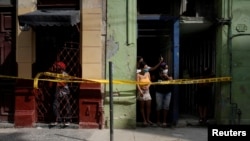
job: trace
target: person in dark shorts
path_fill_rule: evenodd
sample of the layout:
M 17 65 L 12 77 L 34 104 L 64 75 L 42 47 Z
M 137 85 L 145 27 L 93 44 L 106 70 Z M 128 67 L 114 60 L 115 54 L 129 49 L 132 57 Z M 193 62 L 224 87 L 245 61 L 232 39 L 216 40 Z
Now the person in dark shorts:
M 197 94 L 198 100 L 197 102 L 198 106 L 199 118 L 199 122 L 200 124 L 207 123 L 207 115 L 209 103 L 210 98 L 212 94 L 212 91 L 213 83 L 202 83 L 198 84 Z M 214 77 L 214 73 L 213 75 L 211 68 L 209 68 L 205 67 L 202 73 L 201 79 L 204 79 Z

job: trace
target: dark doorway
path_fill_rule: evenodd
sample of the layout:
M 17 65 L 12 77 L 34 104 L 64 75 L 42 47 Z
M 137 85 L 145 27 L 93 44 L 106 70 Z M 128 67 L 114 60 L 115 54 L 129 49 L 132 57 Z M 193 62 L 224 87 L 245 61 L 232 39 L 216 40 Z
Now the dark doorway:
M 161 1 L 154 2 L 145 0 L 137 0 L 137 7 L 138 14 L 137 25 L 138 34 L 137 43 L 137 55 L 142 56 L 149 66 L 154 66 L 157 62 L 160 55 L 164 56 L 164 58 L 169 64 L 170 70 L 174 69 L 170 67 L 178 66 L 180 70 L 177 75 L 179 78 L 190 77 L 196 77 L 201 71 L 199 66 L 202 64 L 209 66 L 215 73 L 215 41 L 214 37 L 216 32 L 211 19 L 214 18 L 214 0 L 199 0 L 201 1 L 189 0 L 185 1 L 179 0 L 169 0 L 166 5 Z M 178 102 L 178 109 L 173 110 L 180 115 L 178 118 L 188 118 L 197 119 L 198 123 L 198 114 L 196 94 L 196 85 L 186 85 L 178 88 L 179 98 L 174 102 Z M 172 19 L 176 19 L 180 21 L 179 46 L 179 62 L 173 62 L 173 38 L 177 38 L 173 34 L 173 24 Z M 151 88 L 152 104 L 152 111 L 151 116 L 153 121 L 155 121 L 155 99 L 154 87 Z M 209 114 L 209 118 L 213 118 L 214 108 L 214 95 L 212 95 L 210 105 Z M 142 120 L 137 106 L 137 122 L 141 122 Z M 155 75 L 153 71 L 151 75 Z M 172 114 L 170 110 L 169 116 Z M 205 24 L 198 24 L 203 23 Z
M 65 43 L 73 42 L 75 43 L 79 43 L 79 33 L 76 27 L 61 27 L 53 26 L 51 27 L 36 27 L 36 62 L 34 67 L 33 76 L 34 76 L 39 72 L 43 72 L 48 71 L 48 70 L 57 59 L 59 51 L 64 47 L 65 47 Z
M 15 6 L 15 1 L 2 1 L 0 5 L 0 75 L 11 76 L 17 76 L 16 54 L 16 48 L 15 43 L 16 31 L 15 26 L 16 28 L 16 22 L 15 17 L 14 19 L 16 13 Z M 13 122 L 14 120 L 15 96 L 14 98 L 15 82 L 16 80 L 12 78 L 0 77 L 0 121 L 7 122 Z
M 138 56 L 142 56 L 144 60 L 147 64 L 148 66 L 152 67 L 159 63 L 159 58 L 163 56 L 165 63 L 166 61 L 171 69 L 172 67 L 172 38 L 173 40 L 172 33 L 172 26 L 173 28 L 172 22 L 173 24 L 172 18 L 164 15 L 158 14 L 160 15 L 143 15 L 138 17 L 138 23 L 137 21 L 138 27 L 137 49 L 137 54 Z M 150 94 L 152 99 L 151 108 L 151 118 L 152 122 L 156 122 L 156 115 L 155 90 L 153 84 L 150 88 Z M 137 104 L 137 122 L 142 122 L 142 118 L 140 112 L 138 102 Z M 151 81 L 156 81 L 155 78 L 159 70 L 157 69 L 158 70 L 150 71 L 151 77 Z

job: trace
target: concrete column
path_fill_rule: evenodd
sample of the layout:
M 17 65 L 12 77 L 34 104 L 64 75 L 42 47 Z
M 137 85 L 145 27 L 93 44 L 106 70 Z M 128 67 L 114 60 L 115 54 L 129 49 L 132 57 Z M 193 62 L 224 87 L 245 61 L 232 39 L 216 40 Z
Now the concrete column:
M 103 61 L 103 54 L 104 48 L 102 42 L 102 0 L 84 0 L 86 1 L 82 1 L 81 16 L 82 21 L 81 22 L 81 49 L 82 77 L 85 78 L 91 78 L 98 79 L 102 78 L 103 70 L 103 65 L 102 67 Z
M 28 31 L 21 31 L 18 23 L 17 25 L 17 29 L 16 48 L 16 59 L 18 66 L 18 76 L 24 78 L 31 78 L 32 76 L 32 63 L 34 62 L 35 58 L 35 34 L 32 30 L 32 28 Z M 35 9 L 36 11 L 36 1 L 32 0 L 27 0 L 23 1 L 17 1 L 17 6 L 18 4 L 17 11 L 17 15 L 19 15 L 34 11 Z
M 33 81 L 31 80 L 18 79 L 16 83 L 15 94 L 15 112 L 14 119 L 15 127 L 33 127 L 35 124 L 36 120 L 36 116 L 35 97 L 33 93 Z M 25 78 L 32 78 L 32 63 L 34 62 L 35 54 L 35 35 L 31 28 L 29 31 L 21 31 L 18 23 L 17 25 L 16 50 L 16 59 L 18 66 L 18 77 Z M 36 1 L 32 0 L 24 0 L 22 1 L 17 1 L 17 16 L 23 14 L 36 10 Z
M 81 44 L 80 42 L 81 50 L 81 54 L 82 76 L 84 78 L 99 79 L 103 79 L 104 67 L 105 63 L 104 56 L 104 52 L 102 32 L 102 0 L 83 0 L 81 4 Z M 81 128 L 103 128 L 103 107 L 101 91 L 101 84 L 97 83 L 93 84 L 94 83 L 83 83 L 80 88 L 79 101 L 79 124 Z

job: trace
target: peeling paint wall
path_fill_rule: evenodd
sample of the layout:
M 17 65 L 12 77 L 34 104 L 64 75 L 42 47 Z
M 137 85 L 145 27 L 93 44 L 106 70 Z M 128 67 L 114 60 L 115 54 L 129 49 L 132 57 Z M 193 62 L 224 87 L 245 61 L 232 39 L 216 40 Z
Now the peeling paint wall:
M 249 64 L 250 56 L 249 54 L 250 50 L 250 14 L 250 0 L 223 0 L 218 2 L 218 11 L 221 22 L 226 22 L 220 26 L 219 25 L 217 36 L 217 76 L 232 76 L 232 81 L 231 85 L 227 84 L 223 84 L 219 85 L 221 87 L 217 90 L 216 99 L 216 118 L 219 123 L 228 124 L 250 124 L 250 108 L 249 104 L 250 100 L 250 62 Z
M 132 0 L 107 0 L 107 30 L 106 53 L 106 79 L 109 79 L 109 62 L 112 62 L 113 69 L 112 70 L 112 76 L 113 80 L 135 80 L 136 68 L 136 57 L 137 51 L 136 34 L 137 22 L 136 1 Z M 122 84 L 113 84 L 113 95 L 114 93 L 113 102 L 113 118 L 114 128 L 132 128 L 136 127 L 136 85 Z M 110 126 L 109 113 L 110 113 L 109 106 L 109 85 L 106 85 L 105 108 L 105 114 L 106 126 Z
M 249 124 L 250 122 L 250 112 L 249 114 L 250 108 L 249 104 L 250 102 L 250 73 L 249 75 L 250 69 L 250 62 L 249 64 L 250 57 L 249 53 L 250 53 L 250 19 L 250 1 L 248 0 L 242 1 L 244 0 L 233 0 L 232 7 L 232 18 L 233 16 L 232 23 L 232 33 L 231 37 L 232 43 L 232 75 L 233 79 L 232 84 L 232 102 L 236 103 L 237 105 L 238 110 L 240 110 L 242 114 L 241 113 L 240 122 L 243 124 Z

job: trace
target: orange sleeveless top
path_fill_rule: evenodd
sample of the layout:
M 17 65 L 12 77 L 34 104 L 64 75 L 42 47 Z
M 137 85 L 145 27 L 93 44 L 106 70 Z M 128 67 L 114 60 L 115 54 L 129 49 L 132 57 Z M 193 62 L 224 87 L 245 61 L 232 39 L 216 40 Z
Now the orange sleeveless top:
M 143 78 L 142 78 L 138 81 L 141 82 L 146 83 L 150 83 L 151 81 L 148 76 Z M 140 86 L 144 86 L 149 84 L 140 84 Z

